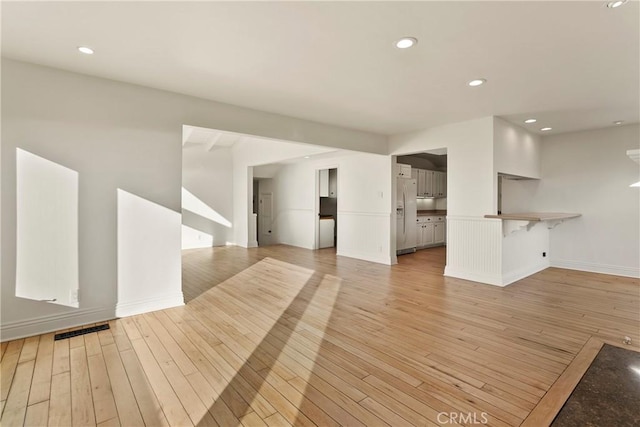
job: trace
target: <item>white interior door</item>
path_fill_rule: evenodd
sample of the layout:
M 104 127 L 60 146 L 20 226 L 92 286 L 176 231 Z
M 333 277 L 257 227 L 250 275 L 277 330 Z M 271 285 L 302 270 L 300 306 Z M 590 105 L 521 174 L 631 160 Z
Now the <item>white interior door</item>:
M 261 246 L 273 244 L 272 238 L 273 236 L 272 232 L 273 218 L 273 193 L 260 193 L 259 198 L 258 224 L 259 236 L 259 245 Z

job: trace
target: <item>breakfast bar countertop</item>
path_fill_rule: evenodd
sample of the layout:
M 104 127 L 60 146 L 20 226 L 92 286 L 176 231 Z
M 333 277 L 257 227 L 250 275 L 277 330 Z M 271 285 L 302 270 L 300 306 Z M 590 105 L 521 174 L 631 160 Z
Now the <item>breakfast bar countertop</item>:
M 551 221 L 568 219 L 578 217 L 582 215 L 578 213 L 547 213 L 529 212 L 524 213 L 515 213 L 492 215 L 485 215 L 484 218 L 495 218 L 505 220 L 535 221 Z

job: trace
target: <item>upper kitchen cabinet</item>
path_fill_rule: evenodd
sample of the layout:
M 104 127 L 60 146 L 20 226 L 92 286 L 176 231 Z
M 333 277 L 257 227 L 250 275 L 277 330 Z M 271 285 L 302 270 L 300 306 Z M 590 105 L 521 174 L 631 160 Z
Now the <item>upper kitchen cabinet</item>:
M 329 171 L 328 169 L 324 169 L 319 171 L 319 197 L 329 197 Z
M 447 183 L 446 172 L 439 172 L 437 171 L 432 173 L 434 173 L 434 177 L 433 181 L 434 181 L 433 193 L 434 193 L 433 197 L 442 198 L 447 196 Z
M 411 171 L 411 177 L 417 180 L 417 198 L 442 198 L 446 197 L 446 172 L 433 171 L 413 168 Z
M 319 171 L 319 197 L 337 198 L 337 169 L 324 169 Z
M 330 169 L 328 175 L 328 197 L 333 198 L 337 198 L 337 169 Z
M 399 164 L 399 163 L 395 165 L 396 176 L 398 177 L 405 178 L 411 178 L 412 176 L 412 169 L 410 165 L 404 164 Z
M 432 176 L 433 172 L 421 169 L 417 169 L 413 168 L 411 172 L 411 178 L 416 179 L 417 185 L 417 197 L 419 198 L 432 197 L 432 192 L 431 188 Z

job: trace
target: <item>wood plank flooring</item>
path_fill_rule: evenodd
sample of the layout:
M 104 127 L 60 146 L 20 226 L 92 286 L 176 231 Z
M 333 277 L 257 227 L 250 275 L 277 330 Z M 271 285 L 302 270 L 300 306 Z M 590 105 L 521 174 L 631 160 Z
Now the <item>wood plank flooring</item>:
M 185 306 L 111 321 L 109 330 L 54 342 L 52 333 L 1 344 L 0 410 L 2 426 L 34 425 L 213 426 L 422 426 L 484 423 L 493 426 L 520 426 L 591 338 L 619 343 L 625 335 L 640 343 L 640 285 L 639 280 L 551 268 L 504 288 L 443 277 L 445 250 L 436 248 L 400 257 L 398 265 L 390 267 L 336 256 L 332 249 L 311 251 L 284 246 L 249 249 L 226 247 L 186 251 L 183 255 Z

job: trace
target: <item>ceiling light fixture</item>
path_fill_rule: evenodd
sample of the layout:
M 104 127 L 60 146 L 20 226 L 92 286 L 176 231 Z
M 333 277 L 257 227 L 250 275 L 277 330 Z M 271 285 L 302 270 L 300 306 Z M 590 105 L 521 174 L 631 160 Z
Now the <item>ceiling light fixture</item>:
M 486 79 L 475 79 L 468 82 L 468 84 L 469 86 L 474 87 L 480 86 L 486 83 Z
M 617 0 L 615 1 L 611 1 L 607 3 L 607 7 L 610 8 L 617 8 L 623 5 L 628 1 L 626 0 Z
M 82 53 L 84 54 L 91 55 L 94 53 L 94 50 L 88 47 L 84 46 L 80 46 L 76 49 Z
M 550 127 L 545 127 L 540 129 L 542 131 L 549 131 L 553 129 Z
M 309 156 L 304 156 L 305 159 L 309 159 L 311 157 Z
M 533 118 L 528 119 L 524 120 L 524 123 L 529 124 L 531 124 L 537 122 L 537 119 Z
M 418 40 L 416 38 L 412 37 L 403 37 L 395 43 L 395 46 L 400 49 L 404 49 L 412 47 L 416 44 L 417 44 Z
M 621 125 L 625 122 L 623 121 L 619 120 L 621 121 L 614 121 L 613 124 L 617 125 Z

